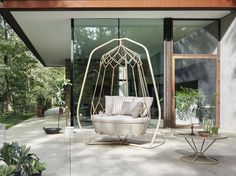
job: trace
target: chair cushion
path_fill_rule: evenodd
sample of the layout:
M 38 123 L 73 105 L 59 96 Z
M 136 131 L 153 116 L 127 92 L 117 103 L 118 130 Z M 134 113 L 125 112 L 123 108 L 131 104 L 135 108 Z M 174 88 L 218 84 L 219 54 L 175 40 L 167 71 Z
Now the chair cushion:
M 113 105 L 112 114 L 115 115 L 119 114 L 120 111 L 123 103 L 124 101 L 128 102 L 132 102 L 133 101 L 133 97 L 119 96 L 112 96 L 113 98 Z
M 123 102 L 141 102 L 143 105 L 143 107 L 140 113 L 139 114 L 143 117 L 147 116 L 147 115 L 150 111 L 151 106 L 153 101 L 153 97 L 143 97 L 121 96 L 105 96 L 105 113 L 108 114 L 117 115 L 121 113 L 121 109 L 123 104 Z M 132 114 L 127 112 L 123 114 L 127 114 L 135 117 L 137 116 L 136 114 L 132 115 Z
M 143 117 L 147 116 L 150 111 L 153 101 L 153 97 L 134 97 L 134 100 L 132 101 L 137 102 L 142 102 L 143 104 L 143 109 L 141 111 L 141 116 Z
M 124 101 L 122 105 L 121 109 L 119 113 L 119 115 L 129 115 L 133 117 L 134 118 L 136 118 L 140 116 L 140 113 L 143 108 L 143 103 L 141 102 L 128 102 Z
M 109 115 L 102 113 L 104 114 L 99 114 L 93 115 L 91 119 L 92 121 L 92 123 L 96 132 L 100 134 L 110 135 L 117 136 L 125 136 L 129 135 L 134 136 L 142 134 L 144 134 L 147 128 L 150 121 L 150 119 L 149 117 L 145 117 L 133 118 L 132 116 L 122 115 Z
M 105 114 L 99 114 L 93 115 L 91 120 L 94 122 L 112 123 L 119 123 L 136 124 L 140 124 L 140 123 L 142 124 L 146 122 L 148 118 L 148 117 L 133 118 L 132 116 L 124 115 L 110 115 L 103 113 Z

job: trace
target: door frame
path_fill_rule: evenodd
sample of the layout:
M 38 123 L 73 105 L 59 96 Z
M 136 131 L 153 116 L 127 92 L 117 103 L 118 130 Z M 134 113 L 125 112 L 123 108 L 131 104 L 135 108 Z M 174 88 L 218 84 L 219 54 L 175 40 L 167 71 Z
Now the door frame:
M 172 105 L 171 110 L 173 115 L 172 119 L 174 123 L 174 128 L 182 128 L 191 126 L 189 125 L 176 125 L 175 120 L 176 122 L 175 103 L 175 65 L 175 61 L 179 59 L 185 59 L 202 60 L 200 59 L 209 60 L 214 60 L 216 64 L 215 82 L 216 90 L 216 113 L 216 126 L 219 127 L 220 125 L 220 58 L 218 54 L 173 54 L 171 60 L 172 64 L 171 73 L 172 71 L 171 88 L 171 95 L 173 96 L 172 99 L 173 102 L 171 103 Z

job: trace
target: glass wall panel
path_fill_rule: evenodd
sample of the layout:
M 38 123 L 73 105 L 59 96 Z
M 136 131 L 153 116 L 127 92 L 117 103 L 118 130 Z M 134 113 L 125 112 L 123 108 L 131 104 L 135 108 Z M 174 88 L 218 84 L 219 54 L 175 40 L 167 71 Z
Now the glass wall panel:
M 208 20 L 200 21 L 196 20 L 192 21 L 186 20 L 179 21 L 181 20 L 174 20 L 173 23 L 173 45 L 174 53 L 177 54 L 215 54 L 217 53 L 218 33 L 219 33 L 218 28 L 218 21 L 206 21 Z
M 159 92 L 161 99 L 163 96 L 163 20 L 155 19 L 80 19 L 75 19 L 74 23 L 74 81 L 73 86 L 74 92 L 74 105 L 75 107 L 74 112 L 76 112 L 77 103 L 82 83 L 90 52 L 96 47 L 103 43 L 120 36 L 121 38 L 126 37 L 143 44 L 148 48 L 153 66 L 155 79 L 156 79 Z M 95 94 L 97 96 L 101 93 L 103 97 L 102 102 L 103 105 L 105 100 L 104 95 L 126 95 L 135 96 L 135 87 L 132 83 L 134 82 L 134 75 L 139 73 L 132 73 L 132 69 L 123 69 L 122 65 L 118 68 L 114 72 L 112 68 L 107 67 L 105 76 L 103 89 L 101 89 L 102 79 L 98 79 L 98 85 Z M 84 93 L 82 97 L 81 109 L 80 113 L 85 125 L 90 125 L 90 115 L 91 101 L 94 91 L 96 80 L 99 70 L 99 62 L 102 54 L 118 45 L 114 41 L 114 44 L 106 48 L 95 53 L 93 57 L 85 87 Z M 147 85 L 150 96 L 154 96 L 154 91 L 147 61 L 145 57 L 145 51 L 140 47 L 129 44 L 128 47 L 129 48 L 140 54 L 143 61 L 144 72 L 146 76 Z M 152 118 L 157 119 L 157 114 L 156 101 L 154 101 L 152 109 Z M 111 78 L 113 74 L 115 75 L 114 79 Z M 113 85 L 113 89 L 111 91 L 111 85 Z M 101 70 L 102 73 L 105 70 Z
M 74 78 L 73 82 L 74 104 L 74 112 L 76 112 L 77 103 L 83 79 L 89 56 L 92 50 L 102 44 L 118 36 L 118 32 L 117 19 L 75 19 L 74 22 Z M 90 66 L 88 73 L 87 81 L 86 82 L 81 104 L 81 109 L 80 113 L 82 116 L 82 120 L 85 125 L 90 125 L 90 114 L 91 102 L 94 91 L 96 81 L 98 73 L 99 66 L 99 62 L 102 54 L 111 49 L 113 47 L 111 46 L 99 51 L 95 53 Z M 109 80 L 109 75 L 104 79 L 108 81 L 104 83 L 103 93 L 109 95 L 109 90 L 105 87 L 110 84 Z
M 163 52 L 163 19 L 120 19 L 120 37 L 126 37 L 138 42 L 146 46 L 149 52 L 154 72 L 154 76 L 156 81 L 159 93 L 160 98 L 163 98 L 163 57 L 164 59 Z M 147 82 L 149 94 L 151 97 L 155 97 L 155 95 L 152 82 L 148 64 L 145 55 L 145 51 L 140 47 L 129 45 L 129 49 L 130 48 L 141 55 L 143 63 L 145 73 L 146 77 L 145 78 Z M 151 111 L 152 115 L 152 119 L 156 119 L 158 114 L 156 100 L 154 100 Z M 134 90 L 131 83 L 131 85 L 129 88 L 130 94 L 134 94 Z M 151 124 L 154 128 L 156 120 L 152 120 Z M 129 78 L 129 82 L 132 82 L 131 78 Z M 162 111 L 163 109 L 163 103 L 162 105 Z
M 197 124 L 202 123 L 203 118 L 208 118 L 215 119 L 215 109 L 216 87 L 216 60 L 198 59 L 176 59 L 175 62 L 175 103 L 176 121 L 176 125 L 189 125 L 192 123 Z

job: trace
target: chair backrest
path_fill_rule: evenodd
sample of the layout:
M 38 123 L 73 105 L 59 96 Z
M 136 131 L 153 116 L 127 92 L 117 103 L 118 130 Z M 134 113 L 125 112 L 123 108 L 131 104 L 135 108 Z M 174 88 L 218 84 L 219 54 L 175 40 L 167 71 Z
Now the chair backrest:
M 150 109 L 153 101 L 153 97 L 141 97 L 123 96 L 105 96 L 105 113 L 109 114 L 113 114 L 114 115 L 119 114 L 120 111 L 122 106 L 123 102 L 142 102 L 143 104 L 143 109 L 141 111 L 140 115 L 143 117 L 148 115 L 148 112 L 150 112 Z

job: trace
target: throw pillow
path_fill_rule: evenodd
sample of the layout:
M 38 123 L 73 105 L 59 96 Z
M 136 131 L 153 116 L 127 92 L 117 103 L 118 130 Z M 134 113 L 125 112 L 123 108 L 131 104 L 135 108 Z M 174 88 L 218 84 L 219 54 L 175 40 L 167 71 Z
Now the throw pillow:
M 121 105 L 121 109 L 119 113 L 121 115 L 129 115 L 133 117 L 134 118 L 140 117 L 139 116 L 141 111 L 143 107 L 143 103 L 141 102 L 123 102 L 122 107 Z

